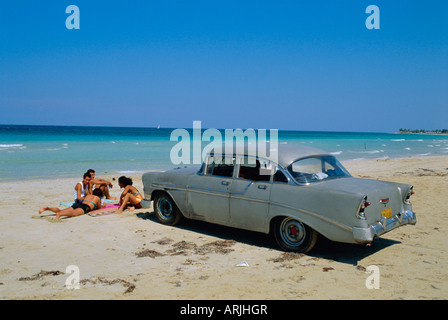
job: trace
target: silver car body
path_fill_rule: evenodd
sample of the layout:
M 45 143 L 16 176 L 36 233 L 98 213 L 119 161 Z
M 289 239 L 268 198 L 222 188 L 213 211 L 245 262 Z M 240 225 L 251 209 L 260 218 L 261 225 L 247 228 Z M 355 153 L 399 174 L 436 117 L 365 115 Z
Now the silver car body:
M 257 159 L 274 167 L 274 172 L 281 172 L 283 181 L 275 181 L 274 174 L 269 175 L 269 181 L 256 181 L 244 178 L 241 174 L 241 163 L 257 155 L 237 154 L 232 155 L 235 162 L 231 176 L 220 176 L 207 173 L 212 154 L 207 156 L 201 168 L 180 168 L 162 172 L 147 172 L 142 177 L 145 197 L 144 206 L 148 206 L 157 191 L 168 194 L 173 200 L 184 217 L 259 232 L 270 233 L 273 225 L 272 221 L 278 217 L 290 217 L 308 226 L 330 240 L 347 243 L 370 243 L 374 238 L 400 226 L 416 223 L 416 217 L 408 197 L 413 193 L 411 185 L 373 180 L 354 178 L 348 172 L 342 177 L 334 179 L 317 178 L 313 183 L 299 181 L 292 175 L 291 166 L 297 161 L 322 157 L 335 158 L 330 154 L 318 149 L 300 146 L 278 145 L 278 163 L 263 159 Z

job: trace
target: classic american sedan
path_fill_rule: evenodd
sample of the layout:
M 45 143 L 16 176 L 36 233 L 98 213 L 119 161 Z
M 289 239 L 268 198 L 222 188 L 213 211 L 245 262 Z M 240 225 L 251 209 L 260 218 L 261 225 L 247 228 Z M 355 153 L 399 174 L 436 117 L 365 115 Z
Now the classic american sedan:
M 278 147 L 278 162 L 247 153 L 226 155 L 209 153 L 201 167 L 179 168 L 163 172 L 149 172 L 142 175 L 145 198 L 143 205 L 149 207 L 151 200 L 157 218 L 162 224 L 175 225 L 183 217 L 244 229 L 271 234 L 282 251 L 307 252 L 312 249 L 316 242 L 319 234 L 333 241 L 348 243 L 368 244 L 381 235 L 403 225 L 416 223 L 416 217 L 409 199 L 414 192 L 412 185 L 356 178 L 352 176 L 333 155 L 318 149 L 301 146 L 293 146 L 281 144 Z

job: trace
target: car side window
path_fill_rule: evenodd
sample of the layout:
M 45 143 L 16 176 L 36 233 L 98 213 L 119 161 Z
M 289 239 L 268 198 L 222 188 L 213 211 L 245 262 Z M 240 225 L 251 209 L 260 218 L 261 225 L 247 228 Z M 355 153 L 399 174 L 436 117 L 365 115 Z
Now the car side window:
M 277 170 L 274 175 L 273 180 L 274 182 L 287 183 L 288 183 L 288 179 L 287 178 L 283 172 L 277 169 Z
M 209 175 L 228 177 L 232 177 L 235 165 L 235 158 L 233 157 L 220 157 L 211 156 L 210 155 L 209 160 L 207 167 L 206 174 Z
M 239 178 L 251 180 L 256 181 L 265 181 L 269 182 L 271 178 L 272 174 L 272 168 L 268 161 L 260 159 L 253 159 L 244 157 L 240 164 L 240 169 L 238 175 Z

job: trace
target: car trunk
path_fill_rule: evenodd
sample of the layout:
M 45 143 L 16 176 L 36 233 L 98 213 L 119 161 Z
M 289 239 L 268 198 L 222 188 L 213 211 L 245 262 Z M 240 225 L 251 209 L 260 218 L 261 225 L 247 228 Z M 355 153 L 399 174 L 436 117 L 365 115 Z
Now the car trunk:
M 340 192 L 354 193 L 359 195 L 360 203 L 363 196 L 367 196 L 367 202 L 371 204 L 365 209 L 367 221 L 370 224 L 380 221 L 383 216 L 387 218 L 394 216 L 398 213 L 403 210 L 403 198 L 409 186 L 407 185 L 390 182 L 355 178 L 342 178 L 340 179 L 330 180 L 320 184 L 320 188 L 332 190 L 337 190 Z

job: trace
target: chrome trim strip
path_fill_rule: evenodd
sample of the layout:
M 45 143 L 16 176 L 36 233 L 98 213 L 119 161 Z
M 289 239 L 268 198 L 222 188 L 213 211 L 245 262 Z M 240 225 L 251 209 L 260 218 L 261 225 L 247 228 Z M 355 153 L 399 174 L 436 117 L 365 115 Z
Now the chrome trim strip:
M 269 201 L 256 199 L 252 198 L 248 198 L 235 196 L 230 195 L 230 198 L 241 200 L 245 200 L 248 201 L 264 203 L 268 204 L 271 202 Z
M 367 216 L 366 218 L 365 213 L 364 211 L 362 216 L 360 213 L 361 209 L 365 201 L 367 201 L 367 197 L 365 194 L 362 198 L 355 215 L 356 217 L 357 218 L 361 220 L 367 220 Z
M 215 193 L 204 191 L 199 190 L 195 190 L 189 189 L 188 191 L 194 192 L 197 193 L 206 194 L 215 196 L 226 197 L 228 198 L 229 197 L 229 193 L 225 191 L 220 191 L 222 192 L 226 192 L 224 193 Z M 210 189 L 208 190 L 212 190 L 214 189 Z
M 187 186 L 185 185 L 173 184 L 167 183 L 163 184 L 157 183 L 152 183 L 152 187 L 176 189 L 183 190 L 185 189 L 186 191 Z

